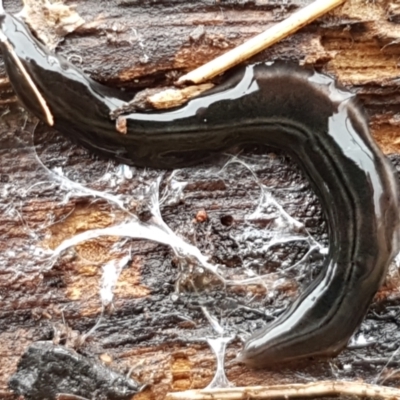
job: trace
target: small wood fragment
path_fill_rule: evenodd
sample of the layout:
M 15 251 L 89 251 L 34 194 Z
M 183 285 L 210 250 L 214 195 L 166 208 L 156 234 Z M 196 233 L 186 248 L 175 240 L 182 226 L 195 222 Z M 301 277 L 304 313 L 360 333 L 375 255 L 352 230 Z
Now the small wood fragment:
M 37 37 L 45 44 L 47 48 L 54 50 L 57 46 L 63 40 L 65 36 L 74 31 L 85 23 L 84 19 L 76 12 L 76 6 L 72 5 L 66 5 L 59 1 L 53 2 L 46 0 L 39 1 L 37 0 L 23 0 L 23 6 L 22 14 L 25 21 L 34 32 Z
M 203 222 L 207 221 L 208 217 L 207 213 L 205 209 L 201 209 L 203 210 L 199 210 L 196 214 L 195 220 L 199 223 L 203 223 Z
M 125 117 L 121 116 L 119 116 L 116 120 L 116 129 L 119 133 L 124 135 L 127 134 L 127 121 Z

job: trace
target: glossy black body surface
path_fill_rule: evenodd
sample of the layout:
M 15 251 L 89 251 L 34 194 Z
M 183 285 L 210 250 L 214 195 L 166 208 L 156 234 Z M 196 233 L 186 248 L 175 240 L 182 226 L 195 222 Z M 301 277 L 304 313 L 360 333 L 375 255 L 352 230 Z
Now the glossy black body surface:
M 324 75 L 285 64 L 257 64 L 243 68 L 215 89 L 178 109 L 154 113 L 136 113 L 123 116 L 128 128 L 126 134 L 118 133 L 109 114 L 127 101 L 125 92 L 105 87 L 91 80 L 69 63 L 51 53 L 35 40 L 24 24 L 14 17 L 6 13 L 0 17 L 0 28 L 15 53 L 11 55 L 8 47 L 3 44 L 2 49 L 8 75 L 16 93 L 25 107 L 43 121 L 43 109 L 15 63 L 16 54 L 45 100 L 54 120 L 54 128 L 93 151 L 122 162 L 146 167 L 169 168 L 193 165 L 233 146 L 262 143 L 286 150 L 296 158 L 321 201 L 329 226 L 330 244 L 323 271 L 282 316 L 251 336 L 244 346 L 240 360 L 258 367 L 313 356 L 335 355 L 342 350 L 363 319 L 371 301 L 386 274 L 387 268 L 398 249 L 398 187 L 392 168 L 370 136 L 366 118 L 352 94 L 337 87 L 332 79 Z

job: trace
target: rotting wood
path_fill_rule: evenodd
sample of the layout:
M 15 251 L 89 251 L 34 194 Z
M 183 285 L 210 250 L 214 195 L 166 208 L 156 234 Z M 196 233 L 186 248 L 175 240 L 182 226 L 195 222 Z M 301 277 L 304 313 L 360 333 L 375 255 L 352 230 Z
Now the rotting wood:
M 400 389 L 367 384 L 362 382 L 342 382 L 322 381 L 318 382 L 305 384 L 294 384 L 269 386 L 227 388 L 215 389 L 194 390 L 177 393 L 171 393 L 167 395 L 166 400 L 234 400 L 249 399 L 253 400 L 310 398 L 315 399 L 316 397 L 342 395 L 353 396 L 357 398 L 361 398 L 370 397 L 385 400 L 391 400 L 400 398 Z
M 104 202 L 70 198 L 64 205 L 55 185 L 43 191 L 41 187 L 31 187 L 29 201 L 22 201 L 11 188 L 28 188 L 40 175 L 17 138 L 34 128 L 34 123 L 25 125 L 25 114 L 11 107 L 11 112 L 3 118 L 0 127 L 0 185 L 8 184 L 8 197 L 1 197 L 0 232 L 0 248 L 4 255 L 17 248 L 16 255 L 8 255 L 6 267 L 0 273 L 0 292 L 2 303 L 0 314 L 0 394 L 1 398 L 14 398 L 5 386 L 24 350 L 33 341 L 52 339 L 55 335 L 72 344 L 74 335 L 83 335 L 94 325 L 101 309 L 97 295 L 102 263 L 115 239 L 107 238 L 79 246 L 75 254 L 62 258 L 49 273 L 28 276 L 12 273 L 18 266 L 30 263 L 25 248 L 32 243 L 31 235 L 45 222 L 47 215 L 55 215 L 61 222 L 45 230 L 47 243 L 53 247 L 63 239 L 86 228 L 106 226 L 121 215 Z M 70 35 L 58 50 L 98 80 L 114 85 L 147 87 L 173 82 L 182 72 L 191 70 L 280 20 L 304 2 L 295 1 L 283 6 L 272 0 L 251 2 L 223 1 L 169 2 L 109 1 L 77 0 L 78 11 L 87 22 L 76 35 Z M 83 354 L 109 360 L 112 367 L 124 373 L 133 368 L 132 377 L 152 385 L 138 398 L 162 400 L 167 392 L 206 387 L 212 377 L 215 360 L 204 343 L 190 343 L 187 337 L 201 335 L 207 324 L 198 310 L 190 310 L 191 321 L 179 319 L 187 312 L 187 305 L 170 301 L 176 271 L 169 249 L 152 243 L 140 241 L 128 243 L 135 257 L 117 286 L 113 313 L 105 319 L 105 324 L 79 349 Z M 357 90 L 370 115 L 373 131 L 386 153 L 399 152 L 398 127 L 398 80 L 399 30 L 390 1 L 371 2 L 348 0 L 344 6 L 258 56 L 256 60 L 291 59 L 321 68 L 335 75 L 346 86 Z M 197 177 L 192 181 L 193 171 L 183 177 L 191 183 L 185 190 L 186 202 L 175 206 L 163 206 L 162 213 L 167 223 L 220 262 L 230 266 L 239 262 L 237 252 L 229 236 L 252 209 L 258 196 L 258 186 L 243 171 L 239 187 L 196 170 Z M 399 287 L 395 274 L 378 295 L 364 327 L 365 336 L 379 338 L 379 345 L 346 351 L 331 363 L 319 361 L 302 368 L 282 368 L 271 371 L 254 371 L 230 362 L 240 347 L 238 342 L 229 347 L 226 366 L 229 379 L 239 386 L 325 379 L 342 374 L 352 362 L 351 376 L 369 380 L 376 378 L 399 341 L 395 311 L 399 304 Z M 108 166 L 106 161 L 97 159 L 40 125 L 36 130 L 37 150 L 46 164 L 73 173 L 76 179 L 94 183 L 98 190 L 111 190 L 107 183 L 95 179 L 103 176 Z M 265 165 L 262 157 L 255 161 L 254 169 L 262 175 L 264 184 L 289 188 L 291 184 L 304 185 L 305 190 L 281 192 L 281 199 L 291 214 L 304 220 L 320 239 L 324 233 L 320 226 L 320 210 L 294 164 L 278 154 L 274 168 Z M 380 381 L 398 386 L 398 361 L 392 360 Z M 0 88 L 0 101 L 14 98 L 11 89 L 3 83 Z M 122 195 L 129 195 L 139 183 L 134 179 L 120 188 Z M 194 218 L 200 208 L 207 211 L 208 222 L 195 224 Z M 20 215 L 19 219 L 9 213 L 10 197 Z M 17 1 L 9 1 L 7 8 L 18 10 Z M 231 321 L 241 327 L 238 315 Z M 203 26 L 200 33 L 192 34 L 198 26 Z M 279 268 L 280 259 L 272 267 Z M 288 293 L 296 288 L 286 287 Z M 3 70 L 0 77 L 5 83 Z
M 316 0 L 311 3 L 260 34 L 236 47 L 230 51 L 214 59 L 198 68 L 179 78 L 176 83 L 179 84 L 191 83 L 198 84 L 205 82 L 242 62 L 246 61 L 253 56 L 292 34 L 316 19 L 322 16 L 343 3 L 346 0 Z

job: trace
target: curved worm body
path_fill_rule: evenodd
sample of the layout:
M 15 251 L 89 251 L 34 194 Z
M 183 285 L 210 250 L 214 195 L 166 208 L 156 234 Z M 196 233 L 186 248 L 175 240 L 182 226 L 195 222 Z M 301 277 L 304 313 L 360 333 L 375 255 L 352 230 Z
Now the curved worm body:
M 244 346 L 240 360 L 258 367 L 307 357 L 336 355 L 346 344 L 363 319 L 371 301 L 382 282 L 390 262 L 398 249 L 398 189 L 393 170 L 370 136 L 366 119 L 352 94 L 337 87 L 331 78 L 317 73 L 284 65 L 259 64 L 246 67 L 212 91 L 181 108 L 166 112 L 129 114 L 122 117 L 127 126 L 127 134 L 118 133 L 109 114 L 128 100 L 123 92 L 105 87 L 91 80 L 69 63 L 51 53 L 33 37 L 23 23 L 5 12 L 0 18 L 2 49 L 8 75 L 16 93 L 26 108 L 39 118 L 52 124 L 62 133 L 96 152 L 123 162 L 147 167 L 170 168 L 193 165 L 233 146 L 255 143 L 269 144 L 288 151 L 297 159 L 321 201 L 329 226 L 330 247 L 322 272 L 282 316 L 249 338 Z

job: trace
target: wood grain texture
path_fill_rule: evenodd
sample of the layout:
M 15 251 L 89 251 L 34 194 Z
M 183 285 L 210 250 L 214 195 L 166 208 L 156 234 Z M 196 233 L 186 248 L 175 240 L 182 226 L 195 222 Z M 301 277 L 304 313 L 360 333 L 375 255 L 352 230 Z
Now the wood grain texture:
M 57 338 L 63 344 L 77 348 L 82 355 L 102 360 L 124 374 L 132 368 L 132 376 L 150 387 L 134 398 L 161 400 L 168 391 L 205 387 L 213 376 L 215 360 L 207 345 L 198 339 L 213 333 L 198 306 L 211 303 L 230 329 L 235 326 L 242 332 L 250 332 L 266 320 L 256 309 L 266 306 L 271 315 L 295 297 L 299 286 L 308 282 L 318 270 L 318 259 L 312 261 L 309 274 L 300 278 L 295 273 L 287 278 L 273 305 L 262 289 L 241 287 L 226 291 L 211 275 L 185 275 L 167 247 L 148 241 L 127 241 L 120 252 L 131 251 L 133 256 L 128 268 L 124 270 L 116 288 L 113 308 L 106 316 L 102 326 L 80 347 L 78 339 L 96 323 L 101 309 L 98 291 L 102 267 L 117 239 L 111 236 L 85 243 L 58 259 L 53 268 L 45 271 L 30 255 L 31 246 L 54 248 L 64 239 L 87 229 L 103 227 L 125 219 L 125 214 L 105 201 L 76 197 L 66 198 L 66 192 L 55 182 L 33 185 L 50 179 L 32 158 L 32 152 L 28 145 L 33 131 L 36 151 L 49 168 L 59 167 L 76 181 L 90 184 L 93 189 L 112 191 L 111 183 L 100 179 L 116 165 L 94 157 L 43 125 L 38 125 L 18 108 L 1 64 L 0 69 L 0 101 L 3 116 L 0 123 L 0 249 L 3 256 L 0 268 L 0 355 L 0 398 L 16 398 L 7 388 L 7 383 L 26 347 L 33 342 Z M 263 0 L 243 1 L 220 0 L 178 1 L 114 1 L 76 0 L 78 13 L 88 22 L 59 45 L 57 50 L 98 81 L 134 90 L 171 83 L 175 78 L 249 38 L 308 2 Z M 299 61 L 335 75 L 347 88 L 357 91 L 370 116 L 374 135 L 386 153 L 400 153 L 398 131 L 399 118 L 398 71 L 397 66 L 400 53 L 399 10 L 389 1 L 349 0 L 344 6 L 256 57 L 258 61 L 281 59 Z M 212 261 L 233 269 L 250 260 L 260 263 L 262 271 L 276 272 L 283 265 L 298 261 L 306 251 L 305 245 L 283 246 L 262 254 L 251 251 L 252 246 L 240 246 L 233 238 L 246 228 L 246 218 L 258 204 L 259 186 L 245 169 L 231 169 L 232 178 L 228 180 L 215 173 L 225 160 L 221 159 L 212 166 L 182 171 L 179 176 L 185 182 L 184 201 L 174 205 L 162 204 L 161 212 L 166 223 L 188 241 L 196 244 Z M 357 378 L 371 380 L 378 375 L 387 359 L 400 344 L 397 314 L 400 302 L 398 275 L 395 270 L 377 297 L 360 332 L 375 345 L 347 350 L 331 363 L 323 360 L 304 366 L 290 366 L 269 371 L 255 371 L 231 362 L 240 347 L 238 339 L 228 349 L 226 370 L 230 380 L 240 386 L 324 379 Z M 326 244 L 326 234 L 320 206 L 298 168 L 288 157 L 270 149 L 249 149 L 242 156 L 252 167 L 261 182 L 270 188 L 291 215 L 303 222 L 316 238 Z M 134 177 L 116 185 L 115 192 L 125 199 L 132 195 L 132 209 L 142 180 L 155 180 L 161 171 L 138 171 Z M 11 0 L 4 3 L 9 11 L 18 11 L 18 1 Z M 173 295 L 178 280 L 182 294 L 177 301 Z M 399 361 L 394 359 L 384 376 L 397 368 Z M 205 209 L 206 221 L 196 220 L 196 215 Z M 396 374 L 386 383 L 399 386 Z M 400 165 L 398 156 L 392 155 L 393 163 Z M 163 173 L 163 186 L 171 173 Z M 192 288 L 201 289 L 200 297 Z M 267 221 L 258 221 L 261 228 Z

